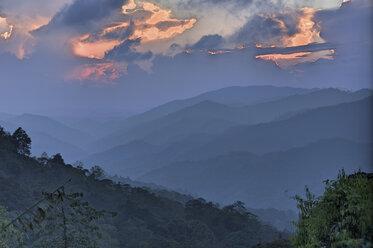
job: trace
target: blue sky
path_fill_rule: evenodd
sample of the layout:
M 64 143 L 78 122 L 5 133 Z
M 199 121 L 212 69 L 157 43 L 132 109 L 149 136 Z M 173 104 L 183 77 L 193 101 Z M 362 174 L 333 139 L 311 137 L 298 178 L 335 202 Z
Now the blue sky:
M 372 2 L 368 0 L 334 1 L 228 0 L 149 1 L 119 0 L 64 0 L 58 1 L 36 0 L 32 1 L 12 0 L 0 0 L 0 112 L 22 113 L 27 112 L 46 114 L 58 113 L 79 115 L 84 113 L 138 111 L 175 99 L 183 98 L 218 88 L 235 85 L 254 85 L 267 84 L 279 86 L 308 87 L 336 87 L 349 89 L 372 88 Z

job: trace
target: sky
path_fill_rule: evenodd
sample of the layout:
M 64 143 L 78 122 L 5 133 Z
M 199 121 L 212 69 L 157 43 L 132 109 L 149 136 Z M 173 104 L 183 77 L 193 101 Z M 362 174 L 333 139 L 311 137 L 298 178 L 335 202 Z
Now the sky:
M 373 2 L 369 0 L 250 0 L 148 0 L 144 1 L 130 0 L 61 0 L 57 1 L 43 0 L 0 0 L 0 112 L 21 114 L 30 113 L 84 117 L 92 115 L 118 115 L 138 112 L 172 100 L 190 97 L 207 91 L 230 86 L 268 85 L 315 88 L 334 87 L 352 90 L 372 87 L 372 25 Z

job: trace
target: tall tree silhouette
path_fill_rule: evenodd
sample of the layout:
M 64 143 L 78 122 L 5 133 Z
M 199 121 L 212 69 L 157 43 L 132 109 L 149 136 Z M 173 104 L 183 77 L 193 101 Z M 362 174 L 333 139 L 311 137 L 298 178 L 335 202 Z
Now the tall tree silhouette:
M 31 139 L 24 130 L 20 127 L 13 133 L 13 135 L 12 136 L 16 143 L 17 147 L 17 152 L 22 155 L 29 156 L 30 156 L 31 152 L 30 150 L 31 148 Z

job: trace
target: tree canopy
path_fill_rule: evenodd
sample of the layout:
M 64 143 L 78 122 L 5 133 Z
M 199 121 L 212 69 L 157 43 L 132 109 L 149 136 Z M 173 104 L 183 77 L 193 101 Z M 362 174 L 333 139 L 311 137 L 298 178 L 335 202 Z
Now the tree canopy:
M 339 174 L 337 180 L 326 181 L 326 186 L 324 194 L 317 198 L 306 187 L 306 199 L 297 196 L 298 207 L 300 211 L 299 220 L 296 224 L 297 230 L 296 234 L 292 240 L 296 247 L 307 248 L 328 247 L 326 248 L 355 247 L 372 247 L 373 243 L 373 175 L 360 172 L 347 176 L 343 170 Z
M 31 140 L 29 136 L 27 134 L 20 126 L 19 128 L 15 130 L 12 136 L 14 139 L 16 143 L 18 153 L 26 156 L 30 156 L 31 152 Z
M 27 156 L 17 148 L 16 138 L 3 130 L 0 140 L 0 205 L 6 206 L 14 218 L 44 197 L 41 192 L 51 192 L 71 178 L 71 182 L 64 186 L 65 195 L 62 202 L 38 206 L 26 215 L 21 218 L 22 223 L 15 221 L 16 229 L 22 231 L 26 225 L 27 247 L 52 247 L 50 243 L 57 244 L 59 248 L 64 242 L 68 247 L 135 248 L 141 247 L 154 248 L 243 248 L 250 247 L 260 242 L 276 240 L 279 236 L 279 231 L 272 227 L 263 224 L 244 207 L 243 203 L 239 202 L 223 208 L 211 202 L 187 197 L 182 197 L 186 202 L 178 200 L 179 196 L 176 192 L 161 195 L 141 187 L 136 187 L 126 184 L 121 184 L 105 178 L 105 173 L 100 166 L 95 166 L 89 171 L 83 168 L 82 164 L 78 163 L 76 168 L 64 161 L 60 153 L 50 157 L 46 153 L 38 158 Z M 102 210 L 118 213 L 115 217 L 100 214 Z M 74 192 L 80 192 L 84 194 L 72 199 Z

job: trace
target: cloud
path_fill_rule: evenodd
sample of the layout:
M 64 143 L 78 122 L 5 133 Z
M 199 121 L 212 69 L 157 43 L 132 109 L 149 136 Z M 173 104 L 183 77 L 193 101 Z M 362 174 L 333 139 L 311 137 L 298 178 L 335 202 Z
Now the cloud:
M 265 47 L 293 47 L 304 46 L 315 43 L 322 43 L 326 42 L 320 36 L 321 27 L 319 23 L 314 20 L 317 13 L 317 11 L 311 8 L 305 7 L 300 9 L 283 11 L 281 12 L 259 13 L 252 16 L 239 28 L 232 34 L 223 37 L 218 34 L 216 36 L 210 35 L 204 36 L 197 42 L 193 45 L 187 47 L 187 49 L 211 49 L 219 47 L 220 48 L 246 47 L 250 46 Z
M 278 54 L 270 54 L 258 55 L 254 58 L 259 59 L 261 59 L 267 61 L 272 61 L 279 67 L 283 69 L 290 68 L 288 67 L 294 66 L 301 63 L 311 62 L 315 62 L 321 59 L 332 60 L 334 59 L 333 56 L 336 52 L 332 49 L 328 50 L 324 50 L 313 52 L 308 51 L 304 52 L 288 53 L 289 54 L 284 53 Z
M 13 30 L 13 25 L 8 23 L 6 18 L 4 18 L 0 16 L 0 39 L 6 40 L 10 38 L 12 34 Z
M 72 2 L 74 0 L 60 0 L 56 1 L 46 0 L 34 0 L 30 1 L 18 0 L 0 0 L 0 11 L 6 14 L 10 18 L 14 21 L 13 19 L 19 18 L 23 19 L 26 15 L 27 18 L 35 17 L 34 18 L 41 16 L 50 18 L 58 12 L 63 6 Z
M 233 5 L 236 7 L 246 7 L 249 5 L 253 4 L 255 1 L 256 0 L 188 0 L 190 1 L 185 1 L 185 4 L 195 7 L 202 4 L 222 5 L 225 6 L 229 5 Z
M 14 25 L 11 38 L 6 41 L 0 40 L 0 51 L 12 51 L 19 58 L 25 57 L 33 61 L 32 56 L 39 58 L 40 53 L 46 55 L 37 62 L 47 67 L 50 61 L 58 61 L 67 67 L 59 67 L 59 73 L 65 73 L 67 80 L 82 82 L 98 80 L 108 85 L 110 81 L 118 82 L 128 82 L 129 77 L 136 83 L 144 78 L 148 79 L 143 70 L 154 71 L 149 77 L 151 81 L 160 70 L 165 74 L 159 82 L 168 80 L 175 81 L 181 75 L 190 81 L 198 79 L 187 73 L 199 69 L 198 74 L 208 67 L 211 78 L 210 87 L 215 82 L 232 81 L 229 77 L 236 75 L 233 81 L 254 80 L 259 83 L 266 81 L 266 73 L 275 71 L 284 76 L 300 67 L 310 79 L 317 74 L 322 67 L 331 68 L 350 79 L 367 73 L 352 73 L 364 71 L 369 64 L 367 59 L 370 49 L 367 28 L 370 19 L 366 17 L 371 9 L 364 7 L 357 7 L 363 0 L 345 3 L 341 9 L 319 11 L 303 6 L 316 6 L 315 1 L 287 1 L 255 0 L 246 2 L 238 0 L 225 1 L 213 0 L 193 1 L 194 9 L 181 9 L 183 1 L 160 0 L 155 4 L 151 2 L 125 1 L 117 5 L 116 1 L 96 0 L 86 1 L 78 0 L 65 0 L 72 2 L 52 16 L 40 18 L 37 22 L 33 19 L 28 20 L 22 16 L 22 24 L 31 23 L 26 29 L 15 21 L 16 14 L 11 18 L 7 14 L 7 23 Z M 28 30 L 32 30 L 45 23 L 49 23 L 46 27 L 30 35 Z M 88 11 L 79 16 L 72 8 L 84 8 Z M 220 70 L 226 67 L 225 75 L 221 72 L 211 75 L 216 69 L 211 65 L 217 65 Z M 175 78 L 168 79 L 170 68 L 175 68 Z M 336 69 L 342 61 L 348 68 L 342 71 Z M 102 10 L 91 10 L 107 2 L 110 3 Z M 53 67 L 37 73 L 49 74 Z M 294 78 L 284 77 L 283 82 L 289 82 Z M 190 55 L 184 54 L 186 48 L 192 50 Z M 274 62 L 284 70 L 274 67 Z M 335 75 L 341 82 L 346 80 Z M 291 8 L 298 5 L 304 9 Z M 263 71 L 256 76 L 258 68 Z M 173 51 L 172 55 L 162 51 Z M 238 9 L 232 6 L 245 6 Z M 307 73 L 314 70 L 313 76 Z M 317 76 L 321 83 L 323 77 Z M 34 42 L 39 45 L 32 48 Z M 196 57 L 205 63 L 196 61 Z M 34 49 L 36 53 L 29 54 Z
M 114 79 L 115 80 L 119 78 L 124 74 L 127 73 L 127 68 L 128 64 L 124 62 L 113 62 L 105 61 L 107 62 L 90 63 L 78 66 L 74 68 L 75 69 L 64 78 L 67 80 L 77 80 L 81 82 L 88 81 L 94 82 L 96 85 L 103 84 L 101 83 L 108 84 L 106 83 L 112 84 Z
M 256 15 L 251 19 L 240 29 L 230 37 L 230 41 L 237 46 L 248 47 L 255 45 L 258 49 L 255 58 L 273 62 L 282 69 L 289 69 L 293 66 L 303 63 L 315 62 L 321 59 L 330 60 L 334 60 L 335 51 L 335 47 L 331 47 L 331 43 L 326 43 L 324 39 L 320 36 L 321 27 L 315 19 L 318 11 L 307 7 L 298 10 L 286 11 L 278 13 L 260 14 Z M 320 46 L 320 44 L 325 44 L 325 46 Z
M 122 65 L 125 64 L 133 63 L 150 72 L 149 66 L 154 53 L 149 49 L 140 51 L 142 46 L 147 44 L 170 39 L 192 28 L 197 20 L 193 18 L 174 18 L 171 9 L 167 9 L 151 2 L 130 0 L 126 1 L 110 0 L 94 0 L 90 1 L 82 0 L 76 0 L 70 4 L 64 7 L 56 14 L 48 24 L 33 32 L 34 35 L 41 38 L 45 38 L 49 36 L 60 36 L 64 43 L 70 44 L 72 53 L 75 56 L 92 60 L 90 63 L 79 66 L 67 75 L 66 79 L 77 79 L 81 81 L 96 79 L 100 79 L 106 76 L 109 80 L 113 80 L 125 74 L 127 67 Z M 122 66 L 115 66 L 120 63 Z M 80 72 L 82 75 L 78 76 Z
M 105 54 L 105 59 L 110 59 L 116 61 L 125 61 L 130 62 L 142 60 L 148 60 L 152 57 L 152 53 L 150 51 L 146 53 L 144 53 L 136 52 L 134 48 L 139 45 L 140 45 L 140 40 L 139 38 L 135 40 L 127 40 L 121 44 L 115 47 L 111 50 Z
M 267 17 L 262 15 L 256 15 L 241 28 L 237 33 L 232 36 L 233 41 L 237 44 L 248 45 L 252 45 L 252 44 L 265 42 L 267 45 L 276 44 L 280 43 L 282 36 L 285 35 L 286 31 L 283 24 L 277 19 L 271 17 Z
M 325 41 L 320 36 L 320 27 L 314 20 L 315 10 L 311 8 L 303 8 L 299 10 L 287 11 L 282 13 L 270 14 L 260 14 L 256 15 L 251 19 L 231 37 L 232 41 L 237 44 L 247 45 L 258 44 L 261 46 L 268 46 L 291 47 L 307 45 L 313 43 L 321 43 Z
M 305 75 L 310 78 L 318 76 L 316 80 L 322 82 L 326 79 L 349 85 L 348 88 L 355 87 L 354 84 L 367 87 L 371 87 L 372 76 L 371 71 L 373 60 L 371 56 L 373 52 L 372 41 L 372 31 L 373 29 L 372 19 L 373 2 L 366 0 L 356 0 L 343 3 L 340 8 L 327 10 L 320 10 L 315 12 L 312 20 L 315 24 L 320 23 L 317 35 L 325 41 L 324 43 L 311 43 L 305 46 L 289 47 L 280 48 L 278 47 L 257 49 L 256 59 L 260 60 L 264 60 L 273 62 L 282 69 L 295 70 L 302 70 Z M 309 62 L 316 62 L 313 66 L 308 66 Z
M 316 21 L 322 23 L 321 35 L 328 41 L 340 44 L 345 43 L 355 43 L 359 41 L 370 42 L 372 39 L 373 21 L 372 23 L 373 3 L 371 0 L 357 0 L 353 1 L 344 2 L 341 7 L 337 9 L 327 10 L 317 12 L 315 16 Z M 342 30 L 348 30 L 348 36 L 346 32 Z
M 120 6 L 121 14 L 116 21 L 111 20 L 104 24 L 101 24 L 103 28 L 75 38 L 73 39 L 72 44 L 74 53 L 79 56 L 84 57 L 100 59 L 104 58 L 106 52 L 108 52 L 128 40 L 134 40 L 139 39 L 140 43 L 143 43 L 171 38 L 176 35 L 182 33 L 186 30 L 192 28 L 196 20 L 194 19 L 180 19 L 172 18 L 171 16 L 172 10 L 164 9 L 157 5 L 149 2 L 141 2 L 136 4 L 134 1 L 129 1 L 126 5 Z
M 60 30 L 58 34 L 52 33 L 38 38 L 34 53 L 25 60 L 20 61 L 12 55 L 4 52 L 3 45 L 14 43 L 20 31 L 16 24 L 12 37 L 6 41 L 0 41 L 0 74 L 2 75 L 0 95 L 0 105 L 4 111 L 32 112 L 45 110 L 45 114 L 56 115 L 57 109 L 65 109 L 65 114 L 74 114 L 78 116 L 87 110 L 111 110 L 117 106 L 132 106 L 143 109 L 152 107 L 172 100 L 190 97 L 206 91 L 234 85 L 269 84 L 280 86 L 305 87 L 341 87 L 351 89 L 372 88 L 371 61 L 372 48 L 371 35 L 371 7 L 367 6 L 360 0 L 345 4 L 341 9 L 319 11 L 315 13 L 314 23 L 321 23 L 321 36 L 327 42 L 297 47 L 289 47 L 259 48 L 251 46 L 241 50 L 233 49 L 231 53 L 211 56 L 205 52 L 181 53 L 174 56 L 162 56 L 153 52 L 152 74 L 145 73 L 135 62 L 120 66 L 115 62 L 105 58 L 100 60 L 76 57 L 72 55 L 69 40 L 60 39 L 60 35 L 72 35 L 68 30 Z M 198 22 L 194 27 L 181 35 L 163 42 L 172 44 L 177 43 L 173 48 L 182 50 L 185 44 L 195 44 L 206 34 L 219 34 L 227 41 L 231 33 L 242 27 L 249 19 L 238 17 L 236 22 L 230 22 L 225 18 L 227 12 L 215 12 L 212 8 L 199 8 L 207 14 L 203 24 L 197 14 Z M 320 59 L 314 63 L 305 62 L 283 69 L 278 68 L 273 61 L 255 60 L 255 56 L 269 54 L 288 54 L 302 52 L 314 52 L 335 49 L 334 60 Z M 64 77 L 75 71 L 75 79 L 67 79 L 69 83 L 63 81 Z M 172 8 L 176 17 L 191 18 L 186 14 L 181 14 Z M 87 32 L 99 34 L 102 30 L 87 29 Z M 154 46 L 158 42 L 149 42 L 140 45 Z M 15 24 L 14 20 L 7 16 L 8 23 Z M 100 21 L 108 24 L 106 17 Z M 102 84 L 106 87 L 90 87 Z M 250 9 L 244 10 L 251 15 Z M 18 99 L 27 99 L 21 103 Z M 295 35 L 289 31 L 288 36 Z M 92 35 L 92 41 L 97 38 Z M 25 3 L 30 1 L 18 0 Z M 133 49 L 138 52 L 136 45 Z M 237 28 L 231 28 L 237 24 Z M 23 102 L 28 102 L 27 106 Z
M 112 15 L 116 11 L 120 10 L 123 4 L 124 4 L 123 0 L 74 0 L 71 4 L 67 5 L 60 10 L 52 19 L 48 26 L 50 28 L 62 26 L 67 27 L 81 28 L 85 28 L 93 23 L 101 20 Z
M 255 15 L 233 35 L 224 38 L 219 35 L 208 35 L 204 36 L 192 46 L 187 46 L 187 53 L 191 53 L 196 50 L 203 50 L 212 55 L 231 53 L 233 49 L 228 49 L 230 44 L 237 48 L 237 52 L 248 47 L 257 48 L 255 58 L 273 62 L 282 69 L 291 69 L 291 67 L 302 63 L 311 62 L 315 62 L 321 59 L 332 60 L 336 49 L 320 37 L 321 26 L 315 20 L 315 14 L 318 12 L 311 8 L 303 8 L 298 10 L 285 11 L 277 13 L 267 13 Z
M 220 48 L 222 44 L 223 46 L 224 40 L 224 39 L 221 35 L 217 34 L 213 34 L 215 35 L 208 35 L 204 36 L 197 42 L 193 45 L 192 46 L 188 46 L 187 49 L 203 50 L 208 49 L 213 49 Z
M 41 22 L 43 18 L 37 18 L 27 21 L 25 20 L 28 18 L 19 18 L 14 21 L 10 22 L 9 19 L 14 19 L 0 17 L 0 53 L 9 53 L 14 54 L 18 59 L 22 59 L 31 54 L 35 43 L 35 40 L 29 32 L 40 20 Z

